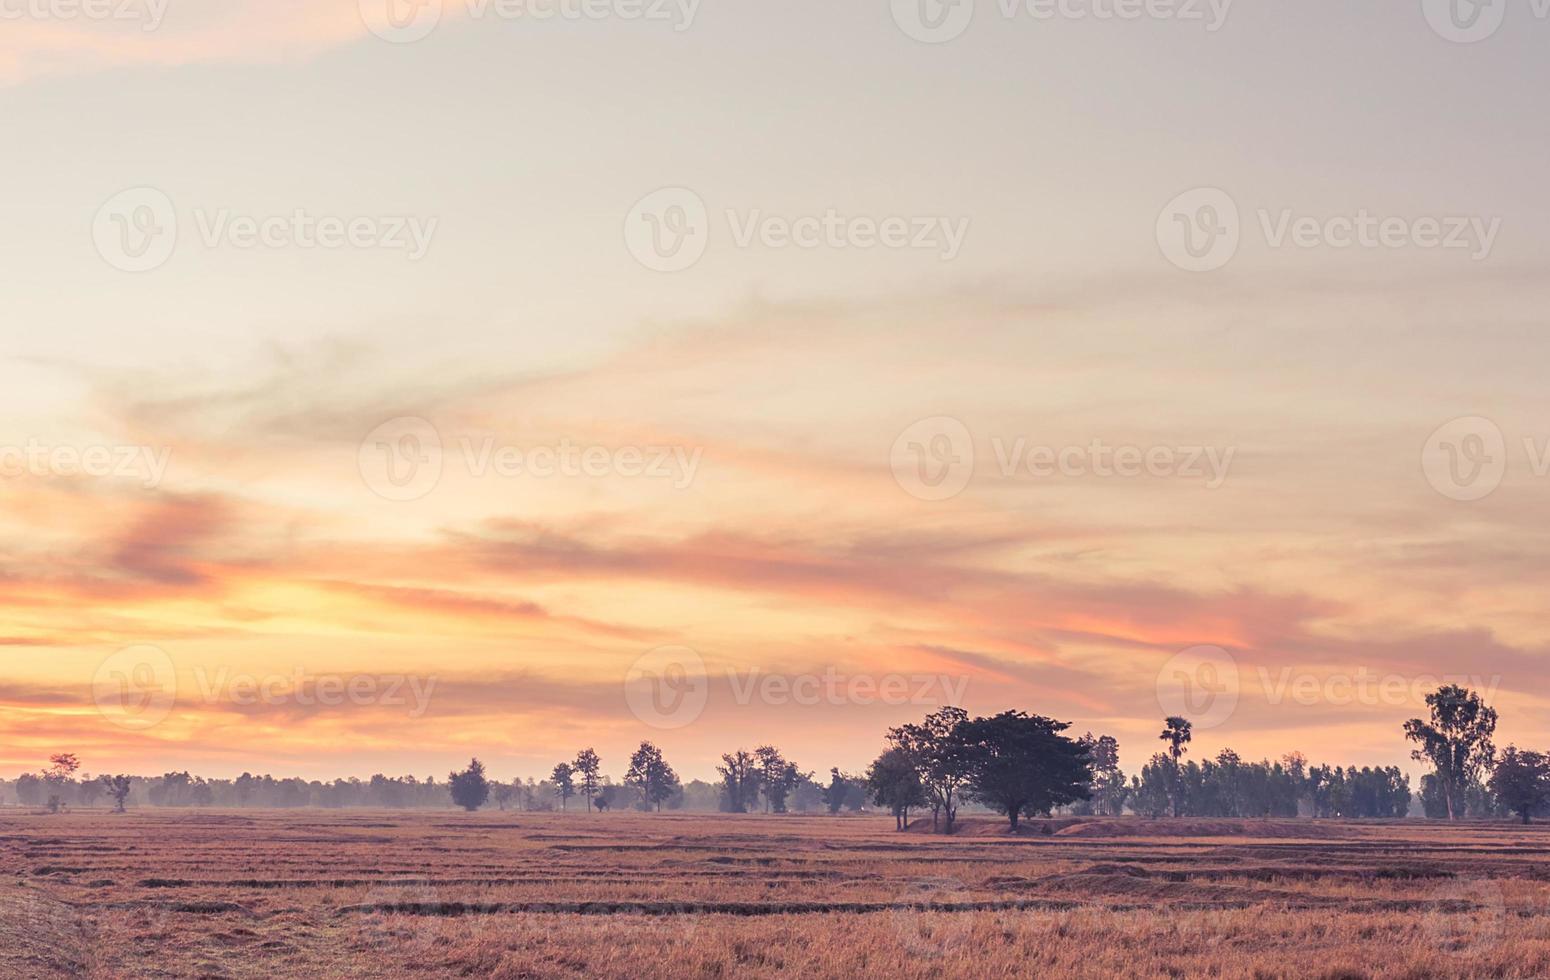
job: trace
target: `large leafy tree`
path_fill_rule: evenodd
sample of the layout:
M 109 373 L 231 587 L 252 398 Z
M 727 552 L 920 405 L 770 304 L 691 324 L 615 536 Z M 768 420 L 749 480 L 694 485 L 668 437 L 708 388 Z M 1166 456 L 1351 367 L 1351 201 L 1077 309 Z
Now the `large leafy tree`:
M 1089 732 L 1079 740 L 1087 749 L 1093 776 L 1089 789 L 1090 802 L 1080 804 L 1077 812 L 1100 813 L 1115 816 L 1122 815 L 1129 792 L 1124 775 L 1119 766 L 1119 752 L 1117 739 L 1110 735 L 1094 736 Z
M 787 813 L 787 798 L 803 776 L 796 765 L 786 760 L 776 747 L 764 744 L 755 750 L 758 768 L 758 781 L 766 802 L 766 810 L 781 813 Z
M 671 766 L 666 763 L 660 749 L 648 741 L 643 741 L 632 757 L 623 781 L 636 792 L 644 809 L 649 809 L 654 806 L 659 812 L 663 802 L 673 796 L 680 786 L 679 778 Z
M 928 805 L 928 798 L 914 760 L 903 749 L 891 748 L 884 752 L 870 765 L 865 777 L 865 785 L 875 804 L 888 808 L 895 818 L 897 831 L 907 829 L 910 809 Z M 843 787 L 842 775 L 836 769 L 832 771 L 830 810 L 836 813 L 842 800 L 832 798 L 836 784 Z
M 1008 711 L 986 718 L 976 718 L 960 725 L 955 734 L 965 744 L 970 762 L 968 796 L 1008 816 L 1011 830 L 1017 831 L 1020 817 L 1049 814 L 1053 807 L 1090 798 L 1088 787 L 1092 778 L 1087 744 L 1061 735 L 1070 725 L 1050 718 L 1017 711 Z
M 734 752 L 722 755 L 722 766 L 715 767 L 722 780 L 723 806 L 727 812 L 744 813 L 757 801 L 759 774 L 758 761 L 754 754 L 740 748 Z
M 489 796 L 490 786 L 485 774 L 485 768 L 478 759 L 474 758 L 467 769 L 461 772 L 453 772 L 449 774 L 449 789 L 454 802 L 468 811 L 476 810 L 485 803 Z
M 972 761 L 968 746 L 960 736 L 959 728 L 968 721 L 968 714 L 962 708 L 947 706 L 927 716 L 921 724 L 908 724 L 890 730 L 887 737 L 893 746 L 902 750 L 914 761 L 933 810 L 933 831 L 937 830 L 939 814 L 945 819 L 945 832 L 952 833 L 962 790 L 970 778 Z
M 1437 790 L 1441 793 L 1448 818 L 1452 820 L 1463 816 L 1469 788 L 1479 782 L 1483 773 L 1491 767 L 1495 753 L 1493 738 L 1497 722 L 1497 712 L 1485 704 L 1477 694 L 1457 685 L 1446 685 L 1425 697 L 1431 714 L 1430 720 L 1412 719 L 1404 723 L 1405 737 L 1419 746 L 1411 752 L 1415 760 L 1430 763 L 1434 768 Z
M 1518 813 L 1523 823 L 1528 824 L 1534 814 L 1544 812 L 1550 803 L 1550 759 L 1540 753 L 1529 751 L 1520 751 L 1514 746 L 1509 746 L 1497 763 L 1490 780 L 1490 788 L 1502 804 L 1513 812 Z

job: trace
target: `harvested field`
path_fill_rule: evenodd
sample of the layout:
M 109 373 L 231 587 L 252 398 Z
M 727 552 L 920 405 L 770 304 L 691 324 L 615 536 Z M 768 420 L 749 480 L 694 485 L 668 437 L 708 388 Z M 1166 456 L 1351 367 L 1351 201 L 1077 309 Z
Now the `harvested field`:
M 1008 836 L 998 823 L 971 821 L 954 837 L 894 832 L 890 819 L 690 815 L 326 812 L 201 812 L 142 810 L 128 815 L 0 813 L 0 976 L 209 977 L 889 976 L 1366 977 L 1544 977 L 1550 972 L 1550 834 L 1536 826 L 1394 822 L 1058 820 Z

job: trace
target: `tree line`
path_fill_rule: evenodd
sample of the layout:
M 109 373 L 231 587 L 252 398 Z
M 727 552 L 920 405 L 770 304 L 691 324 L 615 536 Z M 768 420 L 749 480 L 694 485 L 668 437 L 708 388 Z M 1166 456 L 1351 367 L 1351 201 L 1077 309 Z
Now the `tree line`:
M 493 780 L 478 759 L 443 780 L 410 776 L 312 781 L 246 773 L 235 779 L 205 779 L 180 771 L 149 778 L 127 775 L 76 778 L 80 763 L 75 754 L 56 754 L 42 772 L 25 774 L 8 786 L 20 804 L 60 807 L 111 802 L 121 812 L 130 801 L 154 806 L 323 807 L 566 809 L 577 799 L 587 812 L 624 809 L 788 813 L 860 811 L 870 804 L 891 813 L 899 830 L 909 826 L 911 811 L 930 811 L 932 831 L 952 832 L 962 807 L 1002 814 L 1015 832 L 1021 819 L 1057 814 L 1162 817 L 1334 817 L 1395 818 L 1410 815 L 1414 798 L 1425 816 L 1440 819 L 1516 815 L 1525 822 L 1550 810 L 1550 758 L 1512 745 L 1498 753 L 1493 742 L 1498 714 L 1470 690 L 1447 685 L 1426 698 L 1430 718 L 1409 720 L 1402 728 L 1415 760 L 1429 765 L 1416 797 L 1400 768 L 1311 765 L 1300 752 L 1254 763 L 1225 748 L 1212 759 L 1188 759 L 1193 727 L 1185 717 L 1167 717 L 1158 736 L 1164 747 L 1128 777 L 1120 767 L 1118 741 L 1110 735 L 1069 736 L 1070 724 L 1016 710 L 975 718 L 959 707 L 946 707 L 885 733 L 886 748 L 862 775 L 832 769 L 825 780 L 791 762 L 772 744 L 723 753 L 715 782 L 682 781 L 656 745 L 644 740 L 632 754 L 619 784 L 603 773 L 601 757 L 590 747 L 555 765 L 546 780 Z

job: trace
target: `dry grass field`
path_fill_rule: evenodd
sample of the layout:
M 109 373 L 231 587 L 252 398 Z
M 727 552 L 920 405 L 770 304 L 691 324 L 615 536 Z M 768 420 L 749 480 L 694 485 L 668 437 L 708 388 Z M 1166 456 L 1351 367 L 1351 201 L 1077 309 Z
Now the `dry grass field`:
M 972 821 L 955 837 L 894 833 L 890 819 L 692 815 L 343 812 L 202 812 L 140 810 L 129 814 L 0 812 L 0 977 L 186 977 L 731 977 L 789 975 L 808 977 L 1550 977 L 1550 834 L 1538 827 L 1388 823 L 1106 820 L 1035 822 L 1023 836 L 1007 837 L 999 823 Z

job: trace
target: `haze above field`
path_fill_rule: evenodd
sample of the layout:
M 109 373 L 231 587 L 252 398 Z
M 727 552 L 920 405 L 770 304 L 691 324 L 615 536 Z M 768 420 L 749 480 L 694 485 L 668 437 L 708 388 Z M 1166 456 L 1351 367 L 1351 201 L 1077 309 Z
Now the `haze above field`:
M 221 3 L 172 3 L 156 30 L 23 19 L 0 34 L 0 184 L 7 354 L 0 392 L 0 487 L 0 773 L 38 769 L 52 752 L 76 751 L 90 772 L 444 773 L 476 753 L 497 776 L 537 775 L 593 744 L 616 776 L 634 745 L 650 737 L 687 778 L 710 778 L 719 752 L 774 741 L 803 768 L 860 770 L 880 751 L 884 730 L 952 700 L 979 714 L 1020 707 L 1118 737 L 1127 770 L 1158 749 L 1158 676 L 1181 650 L 1205 644 L 1227 652 L 1238 676 L 1234 711 L 1196 730 L 1194 751 L 1392 766 L 1409 753 L 1399 728 L 1443 678 L 1479 689 L 1502 714 L 1497 743 L 1550 744 L 1550 619 L 1545 610 L 1550 404 L 1544 386 L 1549 137 L 1538 105 L 1550 79 L 1550 23 L 1524 12 L 1475 45 L 1442 39 L 1416 4 L 1236 3 L 1217 32 L 1192 21 L 1006 18 L 988 3 L 959 39 L 921 44 L 878 2 L 699 6 L 689 22 L 477 18 L 452 3 L 433 34 L 399 45 L 368 32 L 355 2 Z M 1276 223 L 1292 214 L 1500 222 L 1471 249 L 1272 246 Z M 1158 215 L 1176 194 L 1221 187 L 1243 216 L 1239 254 L 1211 273 L 1182 272 L 1158 249 Z M 177 207 L 178 248 L 160 268 L 126 273 L 93 246 L 99 208 L 135 187 L 155 188 Z M 1446 422 L 1477 415 L 1503 434 L 1501 485 L 1480 500 L 1450 499 L 1422 472 L 1422 448 Z M 655 727 L 623 695 L 632 664 L 662 646 L 696 650 L 711 680 L 704 710 L 679 727 Z M 647 267 L 626 231 L 647 194 L 685 187 L 707 206 L 705 256 L 678 273 Z M 307 219 L 403 221 L 408 249 L 246 246 L 231 221 L 300 213 Z M 176 704 L 153 725 L 123 725 L 95 695 L 120 649 L 163 650 L 176 673 Z M 924 248 L 861 245 L 781 246 L 777 226 L 830 214 L 941 235 Z M 406 447 L 403 417 L 427 420 L 442 445 L 439 481 L 403 492 L 370 457 Z M 899 464 L 915 447 L 975 458 L 961 492 L 939 501 Z M 85 477 L 58 450 L 106 450 L 109 474 Z M 534 451 L 575 454 L 578 472 L 533 476 Z M 1118 449 L 1159 455 L 1137 476 L 1112 473 Z M 329 704 L 317 686 L 364 680 L 370 689 Z

